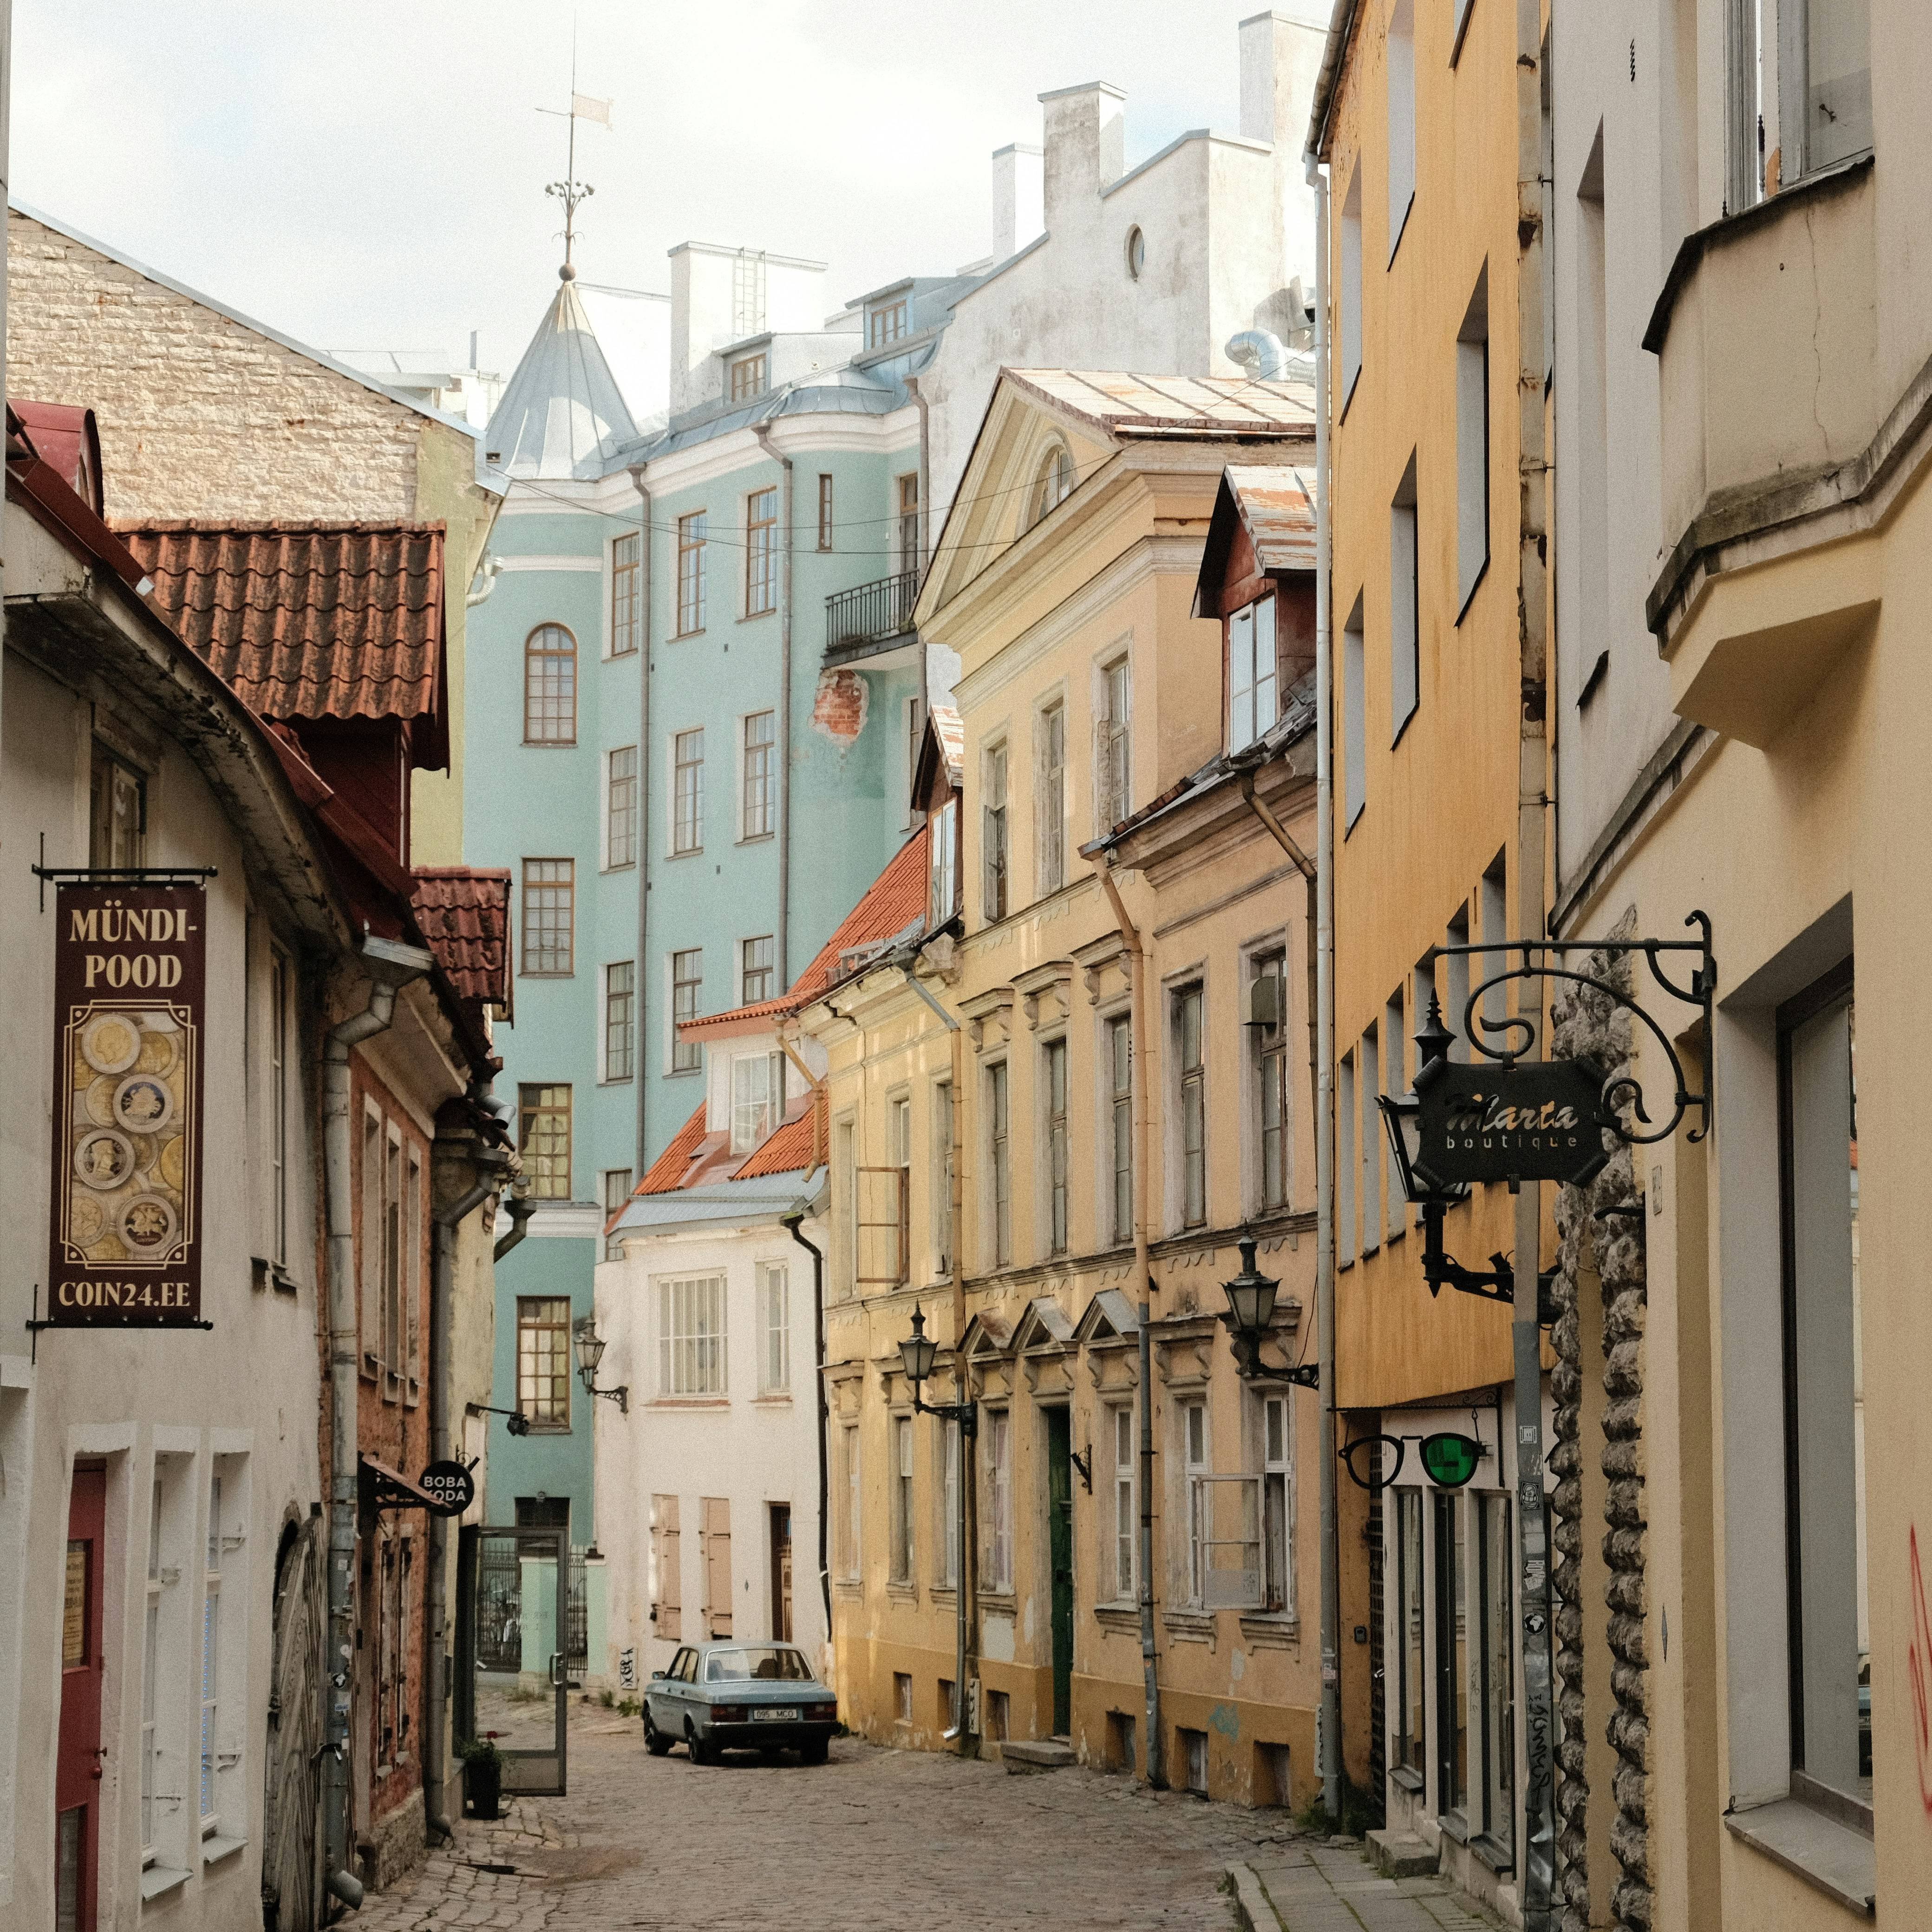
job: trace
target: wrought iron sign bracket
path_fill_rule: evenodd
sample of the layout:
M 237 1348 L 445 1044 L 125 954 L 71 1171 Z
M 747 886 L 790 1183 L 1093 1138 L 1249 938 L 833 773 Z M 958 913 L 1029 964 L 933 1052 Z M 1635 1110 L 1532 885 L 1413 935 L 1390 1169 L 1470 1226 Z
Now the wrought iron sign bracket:
M 1424 1206 L 1425 1245 L 1423 1271 L 1432 1298 L 1444 1286 L 1482 1298 L 1513 1305 L 1515 1299 L 1514 1267 L 1508 1256 L 1498 1252 L 1490 1256 L 1491 1269 L 1486 1271 L 1468 1269 L 1444 1252 L 1441 1241 L 1444 1203 L 1431 1203 Z M 1540 1327 L 1552 1327 L 1558 1316 L 1551 1295 L 1560 1268 L 1554 1266 L 1539 1273 L 1537 1318 Z
M 39 882 L 39 910 L 45 913 L 45 886 L 48 882 L 156 887 L 200 886 L 218 875 L 218 868 L 184 866 L 147 867 L 50 867 L 36 862 L 29 869 Z M 44 858 L 44 834 L 40 845 Z
M 31 1305 L 34 1313 L 22 1325 L 30 1336 L 30 1366 L 37 1366 L 38 1334 L 42 1331 L 81 1327 L 80 1324 L 61 1322 L 38 1317 L 38 1298 L 40 1284 L 35 1282 L 33 1287 Z M 212 1330 L 215 1324 L 210 1319 L 170 1322 L 166 1326 L 171 1329 Z M 104 1327 L 109 1324 L 93 1324 Z
M 1246 1382 L 1275 1382 L 1311 1389 L 1319 1387 L 1319 1364 L 1316 1363 L 1304 1363 L 1281 1369 L 1272 1367 L 1261 1360 L 1258 1338 L 1248 1336 L 1236 1325 L 1229 1315 L 1218 1318 L 1229 1328 L 1231 1348 L 1236 1362 L 1238 1376 Z

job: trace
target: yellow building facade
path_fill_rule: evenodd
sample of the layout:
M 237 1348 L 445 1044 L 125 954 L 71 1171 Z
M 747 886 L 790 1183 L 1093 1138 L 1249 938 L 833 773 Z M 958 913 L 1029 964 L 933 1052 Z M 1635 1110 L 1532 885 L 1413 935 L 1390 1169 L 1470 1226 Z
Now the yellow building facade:
M 1001 377 L 923 592 L 918 622 L 928 647 L 958 653 L 957 716 L 935 711 L 920 772 L 935 859 L 924 928 L 853 973 L 801 1017 L 826 1052 L 833 1230 L 826 1320 L 834 1628 L 842 1715 L 879 1740 L 942 1748 L 952 1723 L 964 1593 L 967 1746 L 993 1754 L 1058 1739 L 1077 1759 L 1247 1803 L 1304 1804 L 1316 1792 L 1318 1400 L 1312 1389 L 1240 1376 L 1222 1317 L 1244 1231 L 1280 1292 L 1260 1358 L 1276 1370 L 1312 1358 L 1315 1202 L 1305 854 L 1312 837 L 1312 447 L 1310 392 L 1293 385 L 1009 370 Z M 940 1348 L 926 1402 L 974 1404 L 975 1434 L 916 1409 L 901 1352 L 916 1311 Z

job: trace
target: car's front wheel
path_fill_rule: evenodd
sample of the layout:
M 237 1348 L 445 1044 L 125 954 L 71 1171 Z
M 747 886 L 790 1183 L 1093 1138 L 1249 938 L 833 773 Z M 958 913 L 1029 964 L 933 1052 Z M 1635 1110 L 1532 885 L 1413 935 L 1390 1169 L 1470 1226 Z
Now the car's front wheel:
M 674 1741 L 658 1730 L 647 1711 L 644 1717 L 644 1732 L 646 1748 L 650 1755 L 660 1757 L 668 1754 Z

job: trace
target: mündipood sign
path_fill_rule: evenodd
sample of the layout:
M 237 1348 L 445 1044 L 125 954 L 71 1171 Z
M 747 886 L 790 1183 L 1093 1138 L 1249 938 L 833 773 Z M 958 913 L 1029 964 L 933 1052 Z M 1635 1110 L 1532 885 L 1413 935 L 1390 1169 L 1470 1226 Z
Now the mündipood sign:
M 1603 1076 L 1586 1060 L 1569 1060 L 1482 1066 L 1439 1060 L 1417 1084 L 1419 1142 L 1413 1166 L 1418 1174 L 1438 1188 L 1480 1181 L 1546 1180 L 1580 1185 L 1594 1177 L 1608 1159 L 1600 1125 Z
M 206 944 L 205 893 L 199 886 L 61 884 L 56 898 L 54 1114 L 49 1326 L 200 1326 L 202 1102 Z

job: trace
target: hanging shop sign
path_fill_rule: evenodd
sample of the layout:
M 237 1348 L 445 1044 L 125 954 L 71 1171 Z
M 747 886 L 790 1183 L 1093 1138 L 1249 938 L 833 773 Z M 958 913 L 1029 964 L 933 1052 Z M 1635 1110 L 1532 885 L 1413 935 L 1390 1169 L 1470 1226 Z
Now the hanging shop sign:
M 475 1479 L 470 1467 L 456 1460 L 442 1460 L 430 1462 L 419 1477 L 418 1486 L 436 1502 L 436 1514 L 453 1517 L 461 1516 L 470 1508 L 475 1499 Z
M 205 1020 L 206 894 L 200 885 L 60 884 L 56 890 L 52 1177 L 47 1327 L 205 1327 L 201 1318 L 202 1071 Z
M 1417 1174 L 1444 1192 L 1478 1181 L 1549 1180 L 1581 1185 L 1595 1176 L 1608 1159 L 1601 1129 L 1603 1075 L 1586 1060 L 1570 1060 L 1488 1065 L 1438 1061 L 1417 1081 L 1419 1142 L 1413 1162 Z

